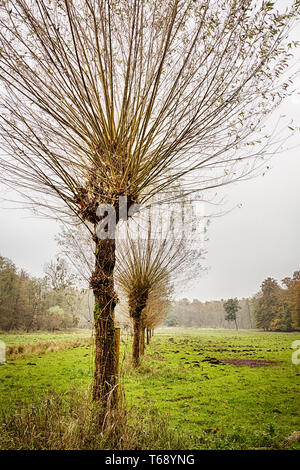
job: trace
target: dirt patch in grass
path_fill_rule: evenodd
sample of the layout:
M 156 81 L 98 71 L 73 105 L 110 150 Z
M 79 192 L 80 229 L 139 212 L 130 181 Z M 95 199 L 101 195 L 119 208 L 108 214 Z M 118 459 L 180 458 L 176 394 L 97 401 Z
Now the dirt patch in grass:
M 245 365 L 249 367 L 260 367 L 264 366 L 277 365 L 281 363 L 279 361 L 261 360 L 241 359 L 227 359 L 222 361 L 225 364 L 231 364 L 237 366 L 241 366 Z
M 281 363 L 279 361 L 263 360 L 259 360 L 243 359 L 239 358 L 231 359 L 224 359 L 220 360 L 215 358 L 207 358 L 202 361 L 203 362 L 208 362 L 213 365 L 223 364 L 229 364 L 237 366 L 259 367 L 275 365 L 277 365 Z
M 170 399 L 166 399 L 165 401 L 179 401 L 184 400 L 191 399 L 195 398 L 194 395 L 191 395 L 187 396 L 183 396 Z

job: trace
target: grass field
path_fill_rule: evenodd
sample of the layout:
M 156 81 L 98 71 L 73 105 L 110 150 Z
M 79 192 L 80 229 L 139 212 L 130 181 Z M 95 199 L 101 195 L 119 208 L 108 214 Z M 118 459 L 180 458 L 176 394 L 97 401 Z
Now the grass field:
M 291 362 L 291 343 L 300 337 L 298 333 L 267 333 L 255 331 L 165 329 L 157 331 L 146 351 L 142 364 L 138 370 L 133 369 L 130 363 L 131 337 L 123 337 L 121 352 L 121 369 L 128 407 L 138 407 L 141 416 L 162 416 L 172 433 L 178 436 L 179 441 L 177 445 L 184 449 L 243 449 L 266 448 L 271 449 L 300 448 L 299 443 L 287 437 L 300 430 L 299 413 L 299 388 L 300 366 Z M 93 346 L 88 345 L 10 361 L 0 367 L 1 409 L 12 414 L 26 403 L 32 403 L 37 407 L 48 393 L 57 392 L 68 400 L 68 392 L 73 389 L 85 391 L 91 382 L 93 370 Z M 15 334 L 11 339 L 16 345 L 19 338 Z M 254 361 L 272 361 L 268 364 L 258 364 Z M 251 361 L 244 365 L 240 365 L 240 359 Z M 164 448 L 171 448 L 171 442 L 165 442 Z M 42 341 L 41 335 L 29 335 L 37 337 L 37 341 Z M 24 335 L 20 335 L 20 343 L 24 343 Z M 2 340 L 11 341 L 6 337 L 0 336 Z
M 91 332 L 87 330 L 75 330 L 72 332 L 67 332 L 63 333 L 59 332 L 53 333 L 42 332 L 39 334 L 35 333 L 21 334 L 5 334 L 0 337 L 6 344 L 6 360 L 13 360 L 20 359 L 32 356 L 37 356 L 43 354 L 72 348 L 83 347 L 91 344 L 93 340 Z
M 50 333 L 51 332 L 46 332 L 24 333 L 23 334 L 17 333 L 0 333 L 0 339 L 6 343 L 6 345 L 34 344 L 38 342 L 47 341 L 54 341 L 71 339 L 75 339 L 79 337 L 87 337 L 92 335 L 88 330 L 73 329 L 75 330 L 68 330 Z

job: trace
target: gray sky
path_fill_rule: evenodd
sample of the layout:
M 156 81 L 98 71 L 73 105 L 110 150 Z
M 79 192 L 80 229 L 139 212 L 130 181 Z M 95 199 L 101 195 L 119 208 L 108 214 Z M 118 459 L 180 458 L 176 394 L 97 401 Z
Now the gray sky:
M 210 268 L 186 293 L 189 298 L 198 298 L 202 300 L 249 296 L 258 291 L 261 283 L 266 277 L 271 276 L 280 280 L 300 268 L 300 213 L 299 209 L 300 195 L 300 160 L 299 149 L 293 152 L 287 152 L 282 156 L 273 161 L 273 168 L 268 175 L 248 182 L 241 183 L 229 191 L 227 200 L 233 206 L 239 203 L 243 204 L 242 209 L 236 209 L 224 216 L 213 220 L 209 232 L 208 253 L 206 259 L 206 265 Z
M 296 147 L 285 150 L 282 154 L 271 161 L 271 170 L 264 176 L 226 188 L 227 210 L 242 202 L 242 207 L 212 221 L 208 234 L 210 240 L 207 245 L 208 252 L 205 263 L 209 268 L 208 272 L 195 280 L 194 284 L 180 292 L 180 297 L 197 298 L 203 301 L 224 298 L 249 296 L 257 292 L 262 281 L 269 276 L 279 279 L 292 274 L 295 270 L 300 269 L 300 212 L 299 208 L 300 196 L 300 134 L 298 131 L 285 147 Z M 60 226 L 54 221 L 41 219 L 19 209 L 6 209 L 12 205 L 0 201 L 0 254 L 10 258 L 18 267 L 23 268 L 30 274 L 38 276 L 43 273 L 43 265 L 57 254 L 57 246 L 54 238 Z M 285 114 L 300 127 L 300 82 L 298 81 L 299 94 L 289 98 L 280 109 L 276 111 L 276 115 Z

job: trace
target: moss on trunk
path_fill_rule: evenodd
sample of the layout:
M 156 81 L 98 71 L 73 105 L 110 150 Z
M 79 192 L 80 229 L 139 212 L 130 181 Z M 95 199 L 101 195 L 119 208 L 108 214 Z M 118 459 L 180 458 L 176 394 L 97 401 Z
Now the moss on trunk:
M 95 259 L 95 269 L 90 284 L 95 296 L 94 322 L 95 334 L 95 367 L 93 391 L 93 399 L 102 402 L 105 409 L 109 406 L 115 406 L 117 402 L 118 367 L 117 340 L 114 315 L 114 311 L 117 300 L 114 288 L 114 283 L 113 274 L 115 263 L 115 239 L 95 239 L 96 244 Z

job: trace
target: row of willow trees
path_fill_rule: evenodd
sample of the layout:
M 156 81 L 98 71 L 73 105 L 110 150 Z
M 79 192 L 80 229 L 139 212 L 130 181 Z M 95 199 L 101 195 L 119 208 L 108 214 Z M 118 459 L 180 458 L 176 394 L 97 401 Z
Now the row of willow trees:
M 183 213 L 182 206 L 178 206 L 176 211 L 168 218 L 165 209 L 149 210 L 141 211 L 125 223 L 121 223 L 116 232 L 116 254 L 114 273 L 116 296 L 118 324 L 131 325 L 133 333 L 133 343 L 132 358 L 134 366 L 138 366 L 140 361 L 140 353 L 144 352 L 145 336 L 146 331 L 148 343 L 152 331 L 165 320 L 170 306 L 170 300 L 172 293 L 180 284 L 189 282 L 198 275 L 202 269 L 201 265 L 204 253 L 203 243 L 188 236 L 192 231 L 191 215 L 187 210 Z M 69 226 L 63 228 L 57 238 L 62 254 L 69 262 L 77 274 L 77 279 L 86 287 L 93 273 L 94 247 L 90 239 L 88 230 L 83 226 L 74 226 L 71 230 Z M 184 232 L 182 224 L 176 226 L 175 219 L 179 216 L 184 219 Z
M 290 93 L 291 77 L 285 73 L 291 59 L 291 52 L 297 44 L 288 38 L 289 32 L 299 17 L 300 1 L 295 1 L 289 8 L 278 11 L 272 2 L 260 0 L 103 0 L 8 0 L 0 3 L 0 49 L 1 109 L 0 136 L 3 153 L 0 158 L 1 181 L 22 195 L 31 207 L 67 221 L 71 214 L 78 224 L 84 225 L 94 246 L 93 270 L 89 283 L 94 293 L 95 359 L 94 398 L 101 401 L 106 409 L 118 382 L 117 374 L 115 309 L 117 302 L 114 273 L 116 262 L 116 231 L 124 216 L 120 214 L 120 198 L 126 198 L 126 210 L 134 204 L 151 205 L 158 195 L 171 206 L 175 200 L 191 197 L 212 202 L 209 191 L 261 172 L 265 166 L 264 158 L 273 151 L 271 138 L 263 127 L 263 120 Z M 137 303 L 134 288 L 128 296 L 129 308 L 137 326 L 140 313 L 145 307 L 148 287 L 143 288 Z M 115 210 L 115 227 L 110 230 L 107 238 L 98 236 L 98 227 L 105 217 L 103 206 Z M 120 284 L 120 288 L 127 294 L 127 288 Z

